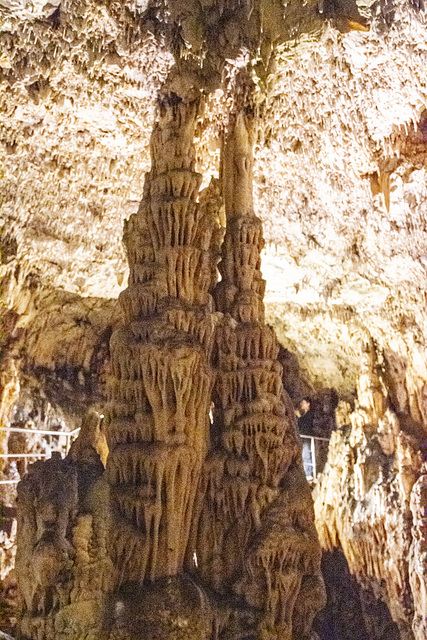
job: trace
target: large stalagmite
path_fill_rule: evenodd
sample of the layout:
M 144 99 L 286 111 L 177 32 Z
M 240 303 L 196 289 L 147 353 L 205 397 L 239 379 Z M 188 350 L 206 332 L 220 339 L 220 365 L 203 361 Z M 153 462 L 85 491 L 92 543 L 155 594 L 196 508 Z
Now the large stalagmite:
M 159 95 L 156 122 L 151 139 L 152 167 L 145 180 L 144 195 L 138 212 L 126 222 L 124 237 L 130 266 L 129 287 L 119 295 L 125 324 L 111 338 L 111 374 L 105 424 L 109 454 L 102 479 L 98 470 L 87 500 L 84 477 L 79 483 L 73 456 L 91 457 L 92 442 L 84 433 L 66 461 L 57 461 L 58 472 L 72 474 L 71 498 L 63 502 L 67 520 L 60 531 L 48 520 L 48 551 L 40 555 L 37 535 L 35 549 L 23 536 L 18 566 L 22 588 L 26 586 L 25 562 L 35 561 L 38 574 L 49 577 L 38 581 L 36 595 L 26 595 L 30 634 L 37 628 L 37 639 L 75 640 L 76 627 L 83 638 L 137 640 L 222 639 L 310 640 L 313 618 L 325 601 L 310 490 L 303 471 L 295 420 L 282 384 L 282 372 L 274 330 L 264 322 L 264 282 L 260 270 L 263 239 L 261 222 L 254 214 L 252 195 L 252 149 L 256 122 L 252 102 L 252 83 L 246 72 L 237 77 L 235 104 L 224 143 L 222 185 L 227 221 L 217 284 L 217 267 L 222 233 L 208 190 L 199 198 L 202 176 L 195 171 L 195 128 L 203 99 L 202 91 L 191 86 L 178 92 L 167 82 Z M 40 464 L 20 487 L 21 523 L 44 515 L 31 497 L 38 493 L 51 466 Z M 78 591 L 82 575 L 89 575 L 97 588 L 98 609 L 91 605 L 85 631 L 81 633 L 82 600 L 94 601 L 89 581 Z M 90 572 L 98 567 L 108 571 L 111 560 L 114 570 L 100 587 Z M 102 558 L 91 557 L 92 541 L 99 539 L 102 531 Z M 53 488 L 45 500 L 60 501 Z M 105 532 L 109 527 L 109 553 L 107 558 Z M 79 614 L 69 606 L 79 604 Z
M 281 378 L 281 367 L 277 361 L 278 347 L 273 329 L 264 322 L 263 299 L 265 284 L 260 272 L 260 254 L 263 246 L 262 223 L 254 214 L 252 194 L 252 153 L 256 121 L 249 103 L 231 115 L 223 162 L 223 179 L 227 224 L 220 266 L 221 280 L 215 290 L 217 307 L 224 315 L 217 331 L 213 356 L 216 373 L 213 401 L 212 448 L 206 462 L 203 478 L 203 495 L 197 535 L 197 555 L 200 574 L 205 582 L 219 592 L 241 598 L 252 614 L 233 622 L 243 627 L 240 633 L 248 633 L 247 624 L 255 638 L 309 638 L 313 617 L 324 604 L 323 582 L 320 572 L 320 550 L 318 546 L 310 491 L 303 470 L 293 414 L 288 408 Z
M 152 169 L 146 177 L 144 197 L 139 210 L 126 224 L 125 234 L 130 270 L 129 287 L 119 296 L 127 325 L 114 334 L 111 342 L 113 376 L 107 434 L 110 453 L 107 464 L 107 474 L 112 493 L 115 526 L 113 547 L 117 565 L 120 569 L 119 581 L 153 579 L 177 574 L 182 571 L 196 492 L 207 447 L 208 421 L 212 382 L 209 360 L 214 326 L 213 304 L 210 294 L 213 256 L 211 242 L 216 220 L 207 217 L 197 200 L 201 177 L 194 169 L 195 164 L 193 138 L 200 100 L 196 95 L 190 101 L 166 90 L 159 99 L 159 117 L 151 139 Z

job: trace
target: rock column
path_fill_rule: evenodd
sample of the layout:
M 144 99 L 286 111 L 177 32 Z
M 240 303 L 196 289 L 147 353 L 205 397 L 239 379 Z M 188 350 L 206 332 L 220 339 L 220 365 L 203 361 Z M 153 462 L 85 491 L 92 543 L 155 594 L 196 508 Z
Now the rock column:
M 411 496 L 411 509 L 413 518 L 412 533 L 412 542 L 409 563 L 409 578 L 412 592 L 414 599 L 414 610 L 413 631 L 416 640 L 421 640 L 427 636 L 427 473 L 423 473 L 414 485 Z
M 281 367 L 277 360 L 278 348 L 274 330 L 265 324 L 263 299 L 265 284 L 260 271 L 263 240 L 261 220 L 254 215 L 252 195 L 252 152 L 254 132 L 254 119 L 249 111 L 240 110 L 232 118 L 224 151 L 223 178 L 227 223 L 220 268 L 222 278 L 215 291 L 217 307 L 224 315 L 217 332 L 213 359 L 216 370 L 216 379 L 213 396 L 215 410 L 212 428 L 212 450 L 207 460 L 203 481 L 204 494 L 197 534 L 197 562 L 202 578 L 216 590 L 244 603 L 245 616 L 232 617 L 228 624 L 244 626 L 247 637 L 279 639 L 309 638 L 313 617 L 324 603 L 323 583 L 320 574 L 320 550 L 316 536 L 310 491 L 302 468 L 301 453 L 292 412 L 288 411 L 281 375 Z
M 195 172 L 194 130 L 200 103 L 199 97 L 184 99 L 174 93 L 164 91 L 159 100 L 157 121 L 151 139 L 152 168 L 145 181 L 144 196 L 138 212 L 127 223 L 124 236 L 130 267 L 129 287 L 119 296 L 126 323 L 125 327 L 114 334 L 111 343 L 113 373 L 107 436 L 110 451 L 107 464 L 107 476 L 111 489 L 114 527 L 112 544 L 119 582 L 152 580 L 181 573 L 188 540 L 194 501 L 207 448 L 212 381 L 209 359 L 213 338 L 215 320 L 211 295 L 214 254 L 211 245 L 216 221 L 196 203 L 202 176 Z

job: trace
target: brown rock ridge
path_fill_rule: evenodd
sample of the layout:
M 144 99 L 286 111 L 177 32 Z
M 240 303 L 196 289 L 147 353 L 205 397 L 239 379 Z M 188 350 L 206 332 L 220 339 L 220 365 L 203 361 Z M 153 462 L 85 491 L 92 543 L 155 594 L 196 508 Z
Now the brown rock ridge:
M 407 415 L 397 413 L 393 410 L 384 375 L 374 344 L 370 342 L 365 348 L 358 384 L 358 401 L 355 411 L 350 414 L 351 425 L 343 426 L 332 434 L 327 468 L 321 479 L 315 503 L 316 523 L 322 547 L 327 551 L 342 547 L 350 570 L 364 589 L 386 603 L 403 640 L 420 640 L 425 637 L 425 581 L 424 562 L 425 531 L 424 514 L 425 497 L 424 493 L 426 440 L 422 426 Z

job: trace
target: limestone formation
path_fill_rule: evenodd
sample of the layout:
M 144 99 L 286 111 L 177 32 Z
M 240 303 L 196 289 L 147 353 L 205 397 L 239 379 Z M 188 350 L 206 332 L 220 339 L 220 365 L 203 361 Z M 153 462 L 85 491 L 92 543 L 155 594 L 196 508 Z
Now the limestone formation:
M 346 539 L 351 569 L 388 602 L 404 636 L 411 627 L 423 636 L 423 493 L 419 458 L 420 426 L 426 427 L 426 151 L 425 14 L 423 1 L 279 0 L 83 0 L 5 0 L 1 3 L 0 110 L 5 186 L 1 204 L 1 298 L 8 313 L 4 322 L 1 422 L 30 425 L 49 419 L 43 411 L 49 403 L 64 424 L 74 427 L 83 407 L 99 399 L 112 320 L 107 319 L 127 274 L 120 236 L 123 219 L 136 209 L 153 152 L 144 203 L 126 229 L 131 284 L 121 296 L 125 328 L 115 334 L 108 431 L 111 454 L 106 478 L 86 491 L 101 469 L 93 451 L 80 441 L 65 465 L 33 468 L 34 494 L 46 467 L 65 474 L 81 460 L 77 510 L 65 538 L 74 550 L 42 554 L 34 565 L 75 580 L 75 550 L 83 565 L 94 563 L 93 544 L 104 548 L 110 487 L 114 509 L 113 537 L 123 530 L 123 548 L 115 555 L 116 585 L 142 576 L 148 604 L 156 588 L 163 605 L 203 577 L 210 585 L 219 580 L 211 565 L 217 563 L 224 575 L 236 570 L 221 594 L 233 604 L 214 621 L 219 633 L 239 635 L 246 613 L 265 634 L 290 627 L 290 613 L 276 619 L 256 590 L 270 571 L 265 549 L 276 549 L 272 529 L 289 521 L 294 528 L 295 486 L 305 502 L 306 485 L 300 473 L 290 412 L 280 389 L 273 334 L 263 323 L 262 280 L 259 274 L 260 229 L 252 213 L 251 172 L 255 179 L 255 211 L 263 221 L 267 249 L 262 272 L 277 274 L 277 287 L 270 277 L 265 316 L 281 331 L 280 340 L 296 353 L 311 385 L 335 387 L 348 396 L 354 391 L 360 342 L 369 332 L 384 350 L 383 371 L 367 359 L 351 428 L 333 435 L 330 477 L 343 492 L 342 502 L 322 484 L 321 535 L 331 544 Z M 210 224 L 217 216 L 203 204 L 194 168 L 180 161 L 195 156 L 206 184 L 218 171 L 222 125 L 231 103 L 224 85 L 246 64 L 252 67 L 261 95 L 263 117 L 257 122 L 256 161 L 252 168 L 250 113 L 236 109 L 222 168 L 229 225 L 220 269 L 223 281 L 214 294 L 220 318 L 211 305 L 216 269 L 217 233 L 209 245 Z M 271 602 L 288 601 L 294 634 L 302 635 L 313 611 L 304 609 L 302 593 L 321 589 L 316 577 L 305 569 L 296 603 L 291 602 L 301 573 L 293 565 L 287 586 L 269 583 Z M 212 564 L 200 515 L 228 495 L 219 537 L 246 542 L 228 562 L 219 550 Z M 154 100 L 176 56 L 175 80 L 161 95 L 178 98 L 161 105 L 158 127 L 149 145 Z M 201 78 L 211 92 L 207 109 L 190 136 L 198 94 L 183 96 L 182 85 L 193 88 Z M 204 614 L 209 628 L 212 610 L 198 584 L 189 587 L 189 603 Z M 40 578 L 34 599 L 46 604 L 61 597 L 51 591 L 52 577 Z M 39 637 L 52 629 L 25 609 L 23 626 Z M 58 626 L 55 635 L 79 636 L 53 607 L 46 616 Z M 246 532 L 232 526 L 250 484 L 251 508 L 245 501 Z M 165 532 L 170 500 L 189 507 Z M 0 453 L 15 453 L 19 438 L 0 436 Z M 76 621 L 92 588 L 82 588 L 82 597 L 72 602 Z M 134 542 L 149 558 L 145 569 L 131 557 Z M 26 470 L 12 461 L 2 469 L 10 480 Z M 182 580 L 156 577 L 183 568 L 193 576 Z M 147 608 L 141 610 L 138 624 L 154 623 Z M 157 496 L 160 479 L 177 490 Z M 123 635 L 123 616 L 116 616 L 114 633 Z M 207 481 L 215 477 L 215 498 L 208 498 Z M 296 534 L 290 547 L 306 558 Z M 166 558 L 151 551 L 170 543 Z M 104 526 L 89 540 L 101 512 Z M 212 427 L 208 427 L 209 403 L 214 399 Z M 196 377 L 198 391 L 183 381 Z M 126 485 L 143 491 L 127 496 Z M 149 597 L 149 576 L 157 579 Z M 205 239 L 192 235 L 203 226 Z M 35 505 L 22 498 L 29 514 Z M 412 621 L 411 592 L 417 613 Z
M 396 414 L 391 404 L 384 369 L 374 344 L 371 340 L 363 350 L 358 389 L 358 401 L 355 411 L 349 415 L 351 424 L 344 425 L 332 434 L 327 467 L 322 478 L 315 503 L 316 523 L 322 547 L 327 551 L 342 547 L 351 572 L 371 598 L 378 598 L 386 603 L 402 639 L 409 640 L 425 638 L 425 593 L 424 559 L 425 533 L 423 505 L 425 500 L 422 452 L 426 444 L 422 426 L 403 414 Z M 337 495 L 341 496 L 338 505 L 336 499 Z
M 216 376 L 213 397 L 212 447 L 205 464 L 202 485 L 202 500 L 196 538 L 197 571 L 205 583 L 221 594 L 241 598 L 252 614 L 243 611 L 225 625 L 225 637 L 232 637 L 232 625 L 250 636 L 266 638 L 309 638 L 314 616 L 324 603 L 323 583 L 320 572 L 320 557 L 309 488 L 301 464 L 301 453 L 295 429 L 295 418 L 288 412 L 281 377 L 281 367 L 277 360 L 278 346 L 273 329 L 264 322 L 263 298 L 265 285 L 260 272 L 260 253 L 263 246 L 262 223 L 254 214 L 252 195 L 252 179 L 254 118 L 247 107 L 232 115 L 226 141 L 223 164 L 227 225 L 219 268 L 222 277 L 215 290 L 217 308 L 225 314 L 218 327 L 213 354 Z
M 264 322 L 264 282 L 261 275 L 262 223 L 254 214 L 252 191 L 254 116 L 249 94 L 231 117 L 224 150 L 222 184 L 226 216 L 226 230 L 219 267 L 221 281 L 217 283 L 217 263 L 222 232 L 219 226 L 218 189 L 214 182 L 198 199 L 201 177 L 195 170 L 195 129 L 203 97 L 197 88 L 175 93 L 167 83 L 159 96 L 157 118 L 151 139 L 152 167 L 146 178 L 141 208 L 126 222 L 124 236 L 129 262 L 129 284 L 119 297 L 125 323 L 111 338 L 111 372 L 108 407 L 101 432 L 98 414 L 89 415 L 67 458 L 34 464 L 19 486 L 18 573 L 23 600 L 21 629 L 29 637 L 70 639 L 74 630 L 112 639 L 159 638 L 171 640 L 244 637 L 269 639 L 310 640 L 313 618 L 325 601 L 310 489 L 304 475 L 295 419 L 283 386 L 275 331 Z M 241 73 L 244 87 L 253 89 L 247 73 Z M 109 602 L 112 611 L 105 619 L 101 608 Z M 105 475 L 99 455 L 106 461 Z
M 82 428 L 82 439 L 76 441 L 68 457 L 62 460 L 59 453 L 47 461 L 34 463 L 18 486 L 18 522 L 16 568 L 19 590 L 20 630 L 23 637 L 40 640 L 51 638 L 64 640 L 76 637 L 96 637 L 102 626 L 102 610 L 104 594 L 110 592 L 112 567 L 107 552 L 108 510 L 107 488 L 102 478 L 104 468 L 96 449 L 96 439 L 91 437 L 90 429 Z
M 110 453 L 107 462 L 107 475 L 112 494 L 114 526 L 112 545 L 116 565 L 119 569 L 118 582 L 153 580 L 181 573 L 188 540 L 195 497 L 208 442 L 208 418 L 213 378 L 209 361 L 215 323 L 211 295 L 214 253 L 212 249 L 216 220 L 196 202 L 202 177 L 195 171 L 194 130 L 199 111 L 200 97 L 196 95 L 187 100 L 166 89 L 159 98 L 158 117 L 151 139 L 152 168 L 146 178 L 143 198 L 138 213 L 127 222 L 124 236 L 130 266 L 129 287 L 119 296 L 126 322 L 125 327 L 114 334 L 111 343 L 112 366 L 111 399 L 106 430 Z
M 427 475 L 425 472 L 418 479 L 413 488 L 411 495 L 411 508 L 413 520 L 412 531 L 412 543 L 409 561 L 409 576 L 411 589 L 414 600 L 414 611 L 413 629 L 415 640 L 423 640 L 427 635 L 427 546 L 426 542 L 427 538 Z

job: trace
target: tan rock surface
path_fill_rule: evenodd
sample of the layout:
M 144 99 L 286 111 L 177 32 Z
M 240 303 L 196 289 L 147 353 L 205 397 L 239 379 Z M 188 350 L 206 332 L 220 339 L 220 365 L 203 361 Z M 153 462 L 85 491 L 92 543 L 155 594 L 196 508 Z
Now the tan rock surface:
M 110 302 L 126 284 L 127 273 L 120 238 L 123 219 L 136 210 L 142 191 L 142 175 L 150 166 L 149 143 L 155 94 L 173 65 L 172 51 L 189 73 L 169 79 L 177 93 L 202 84 L 212 90 L 195 128 L 195 156 L 206 187 L 218 173 L 224 113 L 234 105 L 226 86 L 251 58 L 260 104 L 253 168 L 234 162 L 254 177 L 254 207 L 264 225 L 263 273 L 267 280 L 266 317 L 275 324 L 283 344 L 297 354 L 311 385 L 335 387 L 349 400 L 356 386 L 363 343 L 372 336 L 384 357 L 381 374 L 369 370 L 359 386 L 361 405 L 353 415 L 352 432 L 334 436 L 330 475 L 343 492 L 344 512 L 321 514 L 327 523 L 320 533 L 325 545 L 344 540 L 350 568 L 371 585 L 385 580 L 378 591 L 388 603 L 403 635 L 411 633 L 412 609 L 404 600 L 416 594 L 415 633 L 423 633 L 423 526 L 419 508 L 423 500 L 419 482 L 419 427 L 426 424 L 426 254 L 425 16 L 422 3 L 358 3 L 359 11 L 345 2 L 268 2 L 166 1 L 158 11 L 153 3 L 74 2 L 3 1 L 2 6 L 1 138 L 5 148 L 5 187 L 2 202 L 2 274 L 8 336 L 6 365 L 19 370 L 18 378 L 5 372 L 6 396 L 1 412 L 9 425 L 33 391 L 35 374 L 42 389 L 55 390 L 59 414 L 73 402 L 73 411 L 65 411 L 64 425 L 76 425 L 75 400 L 79 402 L 78 419 L 93 397 L 103 399 L 97 380 L 104 377 L 107 354 L 97 339 L 119 325 Z M 194 253 L 162 252 L 158 236 L 156 285 L 140 291 L 154 275 L 128 241 L 134 264 L 129 291 L 121 295 L 127 322 L 138 313 L 155 310 L 160 291 L 178 291 L 191 298 L 192 290 L 188 271 L 178 283 L 175 266 L 195 259 Z M 259 319 L 253 293 L 234 298 L 229 289 L 224 303 L 239 324 Z M 179 323 L 190 335 L 196 328 L 178 308 L 167 312 L 167 323 Z M 188 188 L 178 172 L 169 182 L 155 181 L 154 190 Z M 260 266 L 250 250 L 245 257 L 256 264 L 238 272 L 242 286 Z M 150 402 L 170 418 L 153 384 Z M 204 262 L 199 278 L 207 283 L 216 269 Z M 359 538 L 366 534 L 376 558 L 373 562 Z M 216 203 L 203 209 L 224 219 Z M 233 433 L 227 441 L 240 448 L 241 436 Z M 361 572 L 356 556 L 360 551 L 367 562 Z M 330 493 L 321 509 L 336 503 Z M 241 205 L 251 206 L 243 187 Z M 130 393 L 127 381 L 116 393 Z M 129 228 L 131 237 L 148 231 Z M 413 524 L 408 506 L 413 492 Z M 201 340 L 210 332 L 202 323 Z M 349 483 L 338 480 L 340 468 Z M 350 530 L 356 517 L 359 533 Z M 151 233 L 159 232 L 153 217 Z M 89 551 L 82 542 L 81 558 Z M 161 143 L 173 149 L 173 139 Z M 257 470 L 262 477 L 262 453 Z M 268 533 L 259 544 L 269 544 Z
M 316 534 L 310 489 L 304 474 L 294 418 L 285 395 L 274 329 L 264 324 L 264 282 L 261 276 L 262 222 L 254 215 L 252 195 L 252 157 L 254 125 L 254 85 L 247 70 L 235 79 L 235 111 L 231 118 L 223 154 L 223 190 L 227 223 L 219 269 L 223 279 L 217 284 L 216 267 L 222 234 L 218 222 L 219 215 L 206 196 L 197 201 L 202 177 L 195 172 L 195 128 L 201 104 L 201 91 L 196 87 L 178 94 L 166 83 L 158 97 L 157 119 L 151 137 L 152 167 L 147 175 L 140 209 L 125 225 L 125 243 L 128 252 L 130 272 L 128 288 L 119 295 L 125 325 L 114 332 L 111 339 L 111 374 L 105 428 L 108 451 L 105 475 L 98 451 L 104 453 L 97 413 L 87 418 L 66 459 L 56 456 L 33 465 L 18 487 L 18 584 L 22 595 L 20 630 L 40 640 L 73 638 L 76 632 L 89 637 L 191 639 L 222 636 L 297 640 L 311 640 L 314 615 L 326 603 L 320 568 L 321 553 Z M 105 620 L 101 608 L 109 602 L 114 607 Z M 213 421 L 208 420 L 213 401 Z
M 306 4 L 307 22 L 299 3 L 288 3 L 285 13 L 275 1 L 254 4 L 249 26 L 255 24 L 261 10 L 264 38 L 255 73 L 266 97 L 262 125 L 257 137 L 254 172 L 257 213 L 265 223 L 266 248 L 263 260 L 267 283 L 267 314 L 279 328 L 280 339 L 296 353 L 312 381 L 350 391 L 355 385 L 361 342 L 369 333 L 418 376 L 413 391 L 416 395 L 427 379 L 417 360 L 424 360 L 425 330 L 424 303 L 425 277 L 425 136 L 417 126 L 427 101 L 423 75 L 425 55 L 424 13 L 412 10 L 404 0 L 395 3 L 393 12 L 364 4 L 362 13 L 369 16 L 370 31 L 341 33 L 319 17 L 315 3 Z M 36 271 L 45 282 L 87 296 L 117 296 L 126 281 L 124 253 L 119 242 L 123 219 L 136 208 L 142 193 L 142 177 L 149 165 L 149 140 L 154 96 L 173 59 L 153 35 L 166 32 L 164 18 L 147 3 L 76 3 L 69 1 L 60 5 L 22 2 L 6 4 L 3 10 L 3 135 L 7 184 L 3 206 L 4 253 L 9 255 L 8 272 L 21 265 L 15 308 L 27 273 Z M 198 129 L 198 159 L 206 177 L 218 168 L 222 97 L 218 92 L 210 98 L 203 123 Z M 212 31 L 196 2 L 171 3 L 172 18 L 181 24 L 181 48 L 190 56 L 207 47 L 205 39 Z M 209 38 L 209 47 L 220 47 L 231 61 L 240 52 L 232 37 L 247 24 L 238 13 L 248 4 L 243 2 L 219 36 Z M 213 26 L 230 4 L 207 3 Z M 389 185 L 389 208 L 385 208 L 382 183 Z M 250 28 L 240 36 L 251 44 Z M 237 62 L 228 63 L 227 73 L 232 73 Z M 218 77 L 211 71 L 212 84 Z
M 358 385 L 358 403 L 355 410 L 350 416 L 351 424 L 340 428 L 332 434 L 327 465 L 319 485 L 315 502 L 316 524 L 323 550 L 343 549 L 350 570 L 362 587 L 387 604 L 392 618 L 398 627 L 401 638 L 422 639 L 425 633 L 424 623 L 426 612 L 423 596 L 425 588 L 425 577 L 423 573 L 423 548 L 425 544 L 425 531 L 423 525 L 423 457 L 425 453 L 426 441 L 422 426 L 403 414 L 396 414 L 390 406 L 390 400 L 373 343 L 365 348 Z

